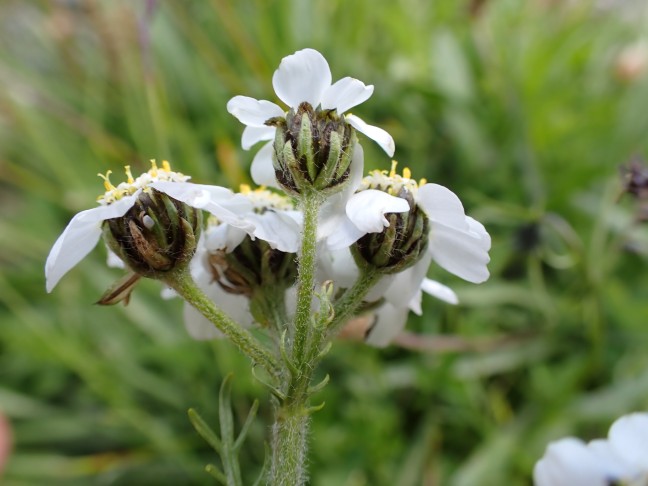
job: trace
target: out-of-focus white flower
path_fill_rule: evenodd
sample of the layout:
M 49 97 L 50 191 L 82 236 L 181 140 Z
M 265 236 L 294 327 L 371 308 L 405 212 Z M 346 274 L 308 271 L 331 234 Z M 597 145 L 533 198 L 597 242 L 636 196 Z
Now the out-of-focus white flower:
M 273 76 L 273 85 L 276 95 L 291 109 L 297 109 L 301 103 L 306 102 L 314 108 L 320 107 L 325 110 L 336 110 L 339 115 L 343 115 L 344 121 L 379 144 L 388 155 L 392 156 L 395 150 L 393 138 L 383 129 L 368 124 L 355 115 L 343 113 L 367 100 L 373 93 L 373 85 L 368 86 L 356 79 L 348 77 L 343 78 L 332 84 L 332 76 L 326 59 L 315 49 L 303 49 L 283 59 Z M 273 141 L 276 131 L 275 127 L 265 125 L 269 119 L 286 116 L 285 110 L 273 102 L 242 96 L 235 96 L 227 104 L 228 111 L 246 125 L 242 138 L 242 147 L 247 150 L 260 141 Z M 272 142 L 269 142 L 262 147 L 252 162 L 251 173 L 253 179 L 258 185 L 277 186 L 272 160 Z
M 453 291 L 444 285 L 425 278 L 429 265 L 433 261 L 446 270 L 470 282 L 481 283 L 489 278 L 488 266 L 491 241 L 489 235 L 481 223 L 465 215 L 464 209 L 458 197 L 448 189 L 440 185 L 412 180 L 408 169 L 403 170 L 403 176 L 396 174 L 395 163 L 391 171 L 375 171 L 363 179 L 357 192 L 346 201 L 344 216 L 335 221 L 336 230 L 327 236 L 327 244 L 331 250 L 340 250 L 353 244 L 367 234 L 382 232 L 389 224 L 386 215 L 390 213 L 401 213 L 411 210 L 406 198 L 411 198 L 429 220 L 429 230 L 427 248 L 418 262 L 411 267 L 395 275 L 384 295 L 387 302 L 377 313 L 377 319 L 367 338 L 369 343 L 379 346 L 384 346 L 403 329 L 409 309 L 420 313 L 421 290 L 452 304 L 456 304 L 458 300 Z
M 600 439 L 585 443 L 579 439 L 569 437 L 553 442 L 548 445 L 544 455 L 534 466 L 534 486 L 608 486 L 612 484 L 621 484 L 629 486 L 648 486 L 648 413 L 634 413 L 620 418 L 610 428 L 607 440 Z
M 130 167 L 126 167 L 127 181 L 115 186 L 109 181 L 110 170 L 104 177 L 105 193 L 98 198 L 99 206 L 76 214 L 54 244 L 47 259 L 45 267 L 46 288 L 49 293 L 64 275 L 87 255 L 96 245 L 101 236 L 103 221 L 124 216 L 133 206 L 141 193 L 152 189 L 164 193 L 170 197 L 195 208 L 205 210 L 229 224 L 250 232 L 254 232 L 254 225 L 239 215 L 246 212 L 250 204 L 247 199 L 241 198 L 228 189 L 221 187 L 195 184 L 186 182 L 190 177 L 171 170 L 167 161 L 160 169 L 152 160 L 152 168 L 148 171 L 135 179 L 131 176 Z

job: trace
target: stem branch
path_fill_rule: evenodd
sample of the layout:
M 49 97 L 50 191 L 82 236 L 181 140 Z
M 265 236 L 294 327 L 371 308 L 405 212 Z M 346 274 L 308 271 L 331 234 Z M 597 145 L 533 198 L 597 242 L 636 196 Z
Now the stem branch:
M 380 279 L 384 275 L 372 268 L 362 269 L 358 279 L 351 288 L 347 289 L 335 305 L 335 316 L 333 320 L 329 325 L 329 336 L 333 337 L 353 314 L 356 309 L 361 305 L 363 299 L 369 291 Z
M 234 321 L 215 305 L 194 282 L 187 270 L 170 274 L 163 281 L 168 285 L 211 322 L 226 336 L 247 356 L 254 362 L 263 367 L 273 378 L 277 378 L 279 374 L 279 367 L 274 358 L 251 333 Z

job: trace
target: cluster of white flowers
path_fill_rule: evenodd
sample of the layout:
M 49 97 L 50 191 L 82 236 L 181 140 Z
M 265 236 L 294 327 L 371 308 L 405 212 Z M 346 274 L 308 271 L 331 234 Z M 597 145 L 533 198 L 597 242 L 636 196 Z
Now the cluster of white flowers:
M 126 168 L 127 181 L 115 186 L 104 176 L 106 192 L 98 198 L 99 206 L 76 215 L 54 245 L 46 263 L 47 290 L 51 291 L 63 275 L 81 260 L 97 244 L 104 221 L 125 216 L 142 192 L 155 190 L 192 207 L 209 212 L 212 216 L 198 244 L 191 267 L 194 277 L 217 304 L 247 325 L 251 320 L 245 296 L 228 294 L 223 288 L 224 271 L 219 271 L 220 279 L 214 277 L 214 255 L 228 256 L 247 239 L 265 241 L 272 250 L 298 255 L 303 215 L 290 198 L 276 191 L 282 187 L 277 175 L 276 148 L 273 144 L 280 122 L 288 123 L 289 118 L 305 106 L 327 123 L 329 115 L 342 130 L 356 130 L 373 140 L 391 157 L 395 151 L 394 140 L 385 130 L 368 124 L 346 111 L 368 100 L 374 88 L 348 76 L 333 83 L 328 63 L 320 53 L 312 49 L 304 49 L 284 58 L 273 75 L 273 87 L 279 99 L 288 107 L 288 111 L 273 102 L 235 95 L 227 105 L 228 111 L 246 125 L 242 138 L 242 147 L 247 150 L 259 141 L 270 141 L 255 155 L 251 169 L 252 180 L 264 187 L 255 191 L 245 186 L 237 195 L 226 188 L 188 183 L 188 176 L 172 171 L 166 162 L 135 179 Z M 422 291 L 455 305 L 459 300 L 451 289 L 426 277 L 431 262 L 468 281 L 478 283 L 488 279 L 490 237 L 482 225 L 466 215 L 458 197 L 444 186 L 413 180 L 408 169 L 397 175 L 394 162 L 391 171 L 374 171 L 362 180 L 364 160 L 362 148 L 353 135 L 345 139 L 353 153 L 348 168 L 342 167 L 336 175 L 341 182 L 340 191 L 329 195 L 321 210 L 318 234 L 319 281 L 332 280 L 339 289 L 349 288 L 361 271 L 350 248 L 361 243 L 367 235 L 380 235 L 396 224 L 414 233 L 393 235 L 375 257 L 395 261 L 372 291 L 365 298 L 368 302 L 381 300 L 366 336 L 369 343 L 380 346 L 387 344 L 402 330 L 409 310 L 420 313 Z M 192 335 L 199 338 L 213 337 L 215 333 L 195 322 L 205 320 L 192 310 L 187 310 L 188 326 Z M 318 132 L 315 136 L 322 152 L 333 149 L 324 148 L 325 135 Z M 397 261 L 401 253 L 410 260 L 401 270 Z M 401 215 L 395 224 L 393 215 Z
M 534 470 L 534 486 L 608 486 L 612 485 L 641 486 L 648 486 L 648 413 L 634 413 L 622 417 L 615 421 L 609 431 L 608 438 L 593 440 L 588 443 L 576 438 L 568 437 L 549 444 L 544 455 L 536 464 Z

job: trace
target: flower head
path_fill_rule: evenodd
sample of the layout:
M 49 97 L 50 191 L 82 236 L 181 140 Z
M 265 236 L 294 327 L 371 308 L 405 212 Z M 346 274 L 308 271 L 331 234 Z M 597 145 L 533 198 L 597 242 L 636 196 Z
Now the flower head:
M 392 137 L 383 129 L 369 125 L 355 115 L 344 113 L 349 109 L 367 100 L 373 94 L 373 86 L 368 86 L 354 78 L 346 77 L 332 84 L 332 78 L 329 66 L 326 60 L 318 51 L 311 49 L 303 49 L 283 59 L 273 76 L 273 86 L 277 95 L 288 107 L 288 115 L 293 117 L 302 110 L 298 120 L 301 125 L 303 110 L 309 110 L 313 113 L 309 120 L 312 123 L 334 111 L 336 121 L 352 127 L 375 141 L 391 156 L 394 151 L 394 143 Z M 272 102 L 243 96 L 236 96 L 227 103 L 227 110 L 246 125 L 242 138 L 242 147 L 247 150 L 260 141 L 275 141 L 276 126 L 283 128 L 279 120 L 286 120 L 287 114 L 280 106 Z M 251 170 L 253 180 L 258 184 L 276 186 L 275 168 L 281 171 L 281 167 L 274 167 L 272 159 L 273 143 L 269 142 L 258 152 L 253 161 Z M 331 143 L 328 135 L 322 139 L 326 145 Z M 353 150 L 353 144 L 348 144 L 349 150 Z
M 128 216 L 125 224 L 130 232 L 131 237 L 137 232 L 141 237 L 147 232 L 155 233 L 163 230 L 155 226 L 161 224 L 160 217 L 174 217 L 169 214 L 165 216 L 147 212 L 151 207 L 152 198 L 164 206 L 165 201 L 155 194 L 163 194 L 168 197 L 167 201 L 173 205 L 172 201 L 185 204 L 192 208 L 205 210 L 225 221 L 246 231 L 254 232 L 254 225 L 239 216 L 248 209 L 249 202 L 236 197 L 230 190 L 220 187 L 195 184 L 187 182 L 189 177 L 172 170 L 166 161 L 160 169 L 153 160 L 151 169 L 134 179 L 127 165 L 126 170 L 127 181 L 114 186 L 109 179 L 110 171 L 104 177 L 105 193 L 98 198 L 99 206 L 76 214 L 54 244 L 47 259 L 45 267 L 46 281 L 46 288 L 49 293 L 64 275 L 87 255 L 97 243 L 101 235 L 104 222 L 113 221 L 109 226 L 113 226 L 118 219 Z M 140 208 L 136 215 L 131 210 L 136 207 Z M 116 247 L 110 243 L 111 250 L 115 251 Z M 123 237 L 127 230 L 122 226 Z M 119 251 L 121 257 L 125 257 L 125 253 Z M 189 217 L 192 222 L 196 223 L 195 218 Z M 147 242 L 139 241 L 143 246 Z M 137 272 L 139 268 L 132 268 Z
M 238 316 L 248 325 L 255 321 L 265 326 L 267 315 L 265 305 L 269 299 L 283 297 L 286 290 L 295 283 L 297 274 L 296 252 L 299 246 L 302 214 L 295 209 L 292 199 L 263 188 L 253 190 L 244 184 L 238 196 L 250 202 L 250 210 L 241 216 L 255 225 L 255 231 L 248 233 L 213 216 L 209 219 L 192 266 L 192 274 L 205 293 L 230 314 Z M 206 339 L 219 336 L 212 325 L 187 305 L 185 312 L 185 323 L 191 335 L 199 339 Z
M 426 279 L 428 267 L 433 260 L 444 269 L 470 282 L 481 283 L 489 277 L 487 266 L 489 260 L 490 238 L 483 225 L 466 215 L 460 201 L 454 193 L 441 185 L 412 180 L 410 171 L 406 168 L 401 175 L 397 174 L 393 163 L 391 171 L 375 171 L 363 179 L 357 192 L 348 199 L 345 206 L 345 217 L 337 222 L 336 231 L 328 235 L 327 242 L 330 249 L 334 250 L 352 246 L 356 258 L 374 243 L 383 241 L 392 233 L 404 230 L 400 240 L 392 238 L 396 244 L 389 247 L 397 252 L 391 257 L 416 258 L 414 262 L 408 261 L 403 272 L 397 273 L 384 295 L 392 308 L 387 306 L 383 309 L 386 313 L 384 318 L 379 315 L 368 336 L 369 341 L 376 345 L 385 345 L 403 328 L 408 310 L 420 311 L 420 297 L 422 289 L 448 302 L 456 303 L 456 295 L 448 288 L 436 282 Z M 420 224 L 409 227 L 403 221 L 411 221 L 411 217 L 417 218 Z M 409 243 L 418 245 L 416 255 L 403 251 L 413 248 Z M 417 232 L 421 229 L 427 232 L 425 239 Z M 371 259 L 363 258 L 367 264 L 375 264 Z M 416 214 L 411 210 L 415 207 L 422 215 Z

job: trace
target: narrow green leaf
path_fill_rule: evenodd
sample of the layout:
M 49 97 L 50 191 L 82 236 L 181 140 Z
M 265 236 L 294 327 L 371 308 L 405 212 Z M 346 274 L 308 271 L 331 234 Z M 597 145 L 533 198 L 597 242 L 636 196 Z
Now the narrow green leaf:
M 195 409 L 189 409 L 188 412 L 189 419 L 196 430 L 212 447 L 214 449 L 220 454 L 222 453 L 222 445 L 220 440 L 216 434 L 202 418 Z
M 234 451 L 238 452 L 243 443 L 252 424 L 258 410 L 259 404 L 258 400 L 255 400 L 251 408 L 239 434 L 234 444 Z
M 215 466 L 213 464 L 209 464 L 205 467 L 205 471 L 220 482 L 222 484 L 227 486 L 227 479 L 223 473 Z

